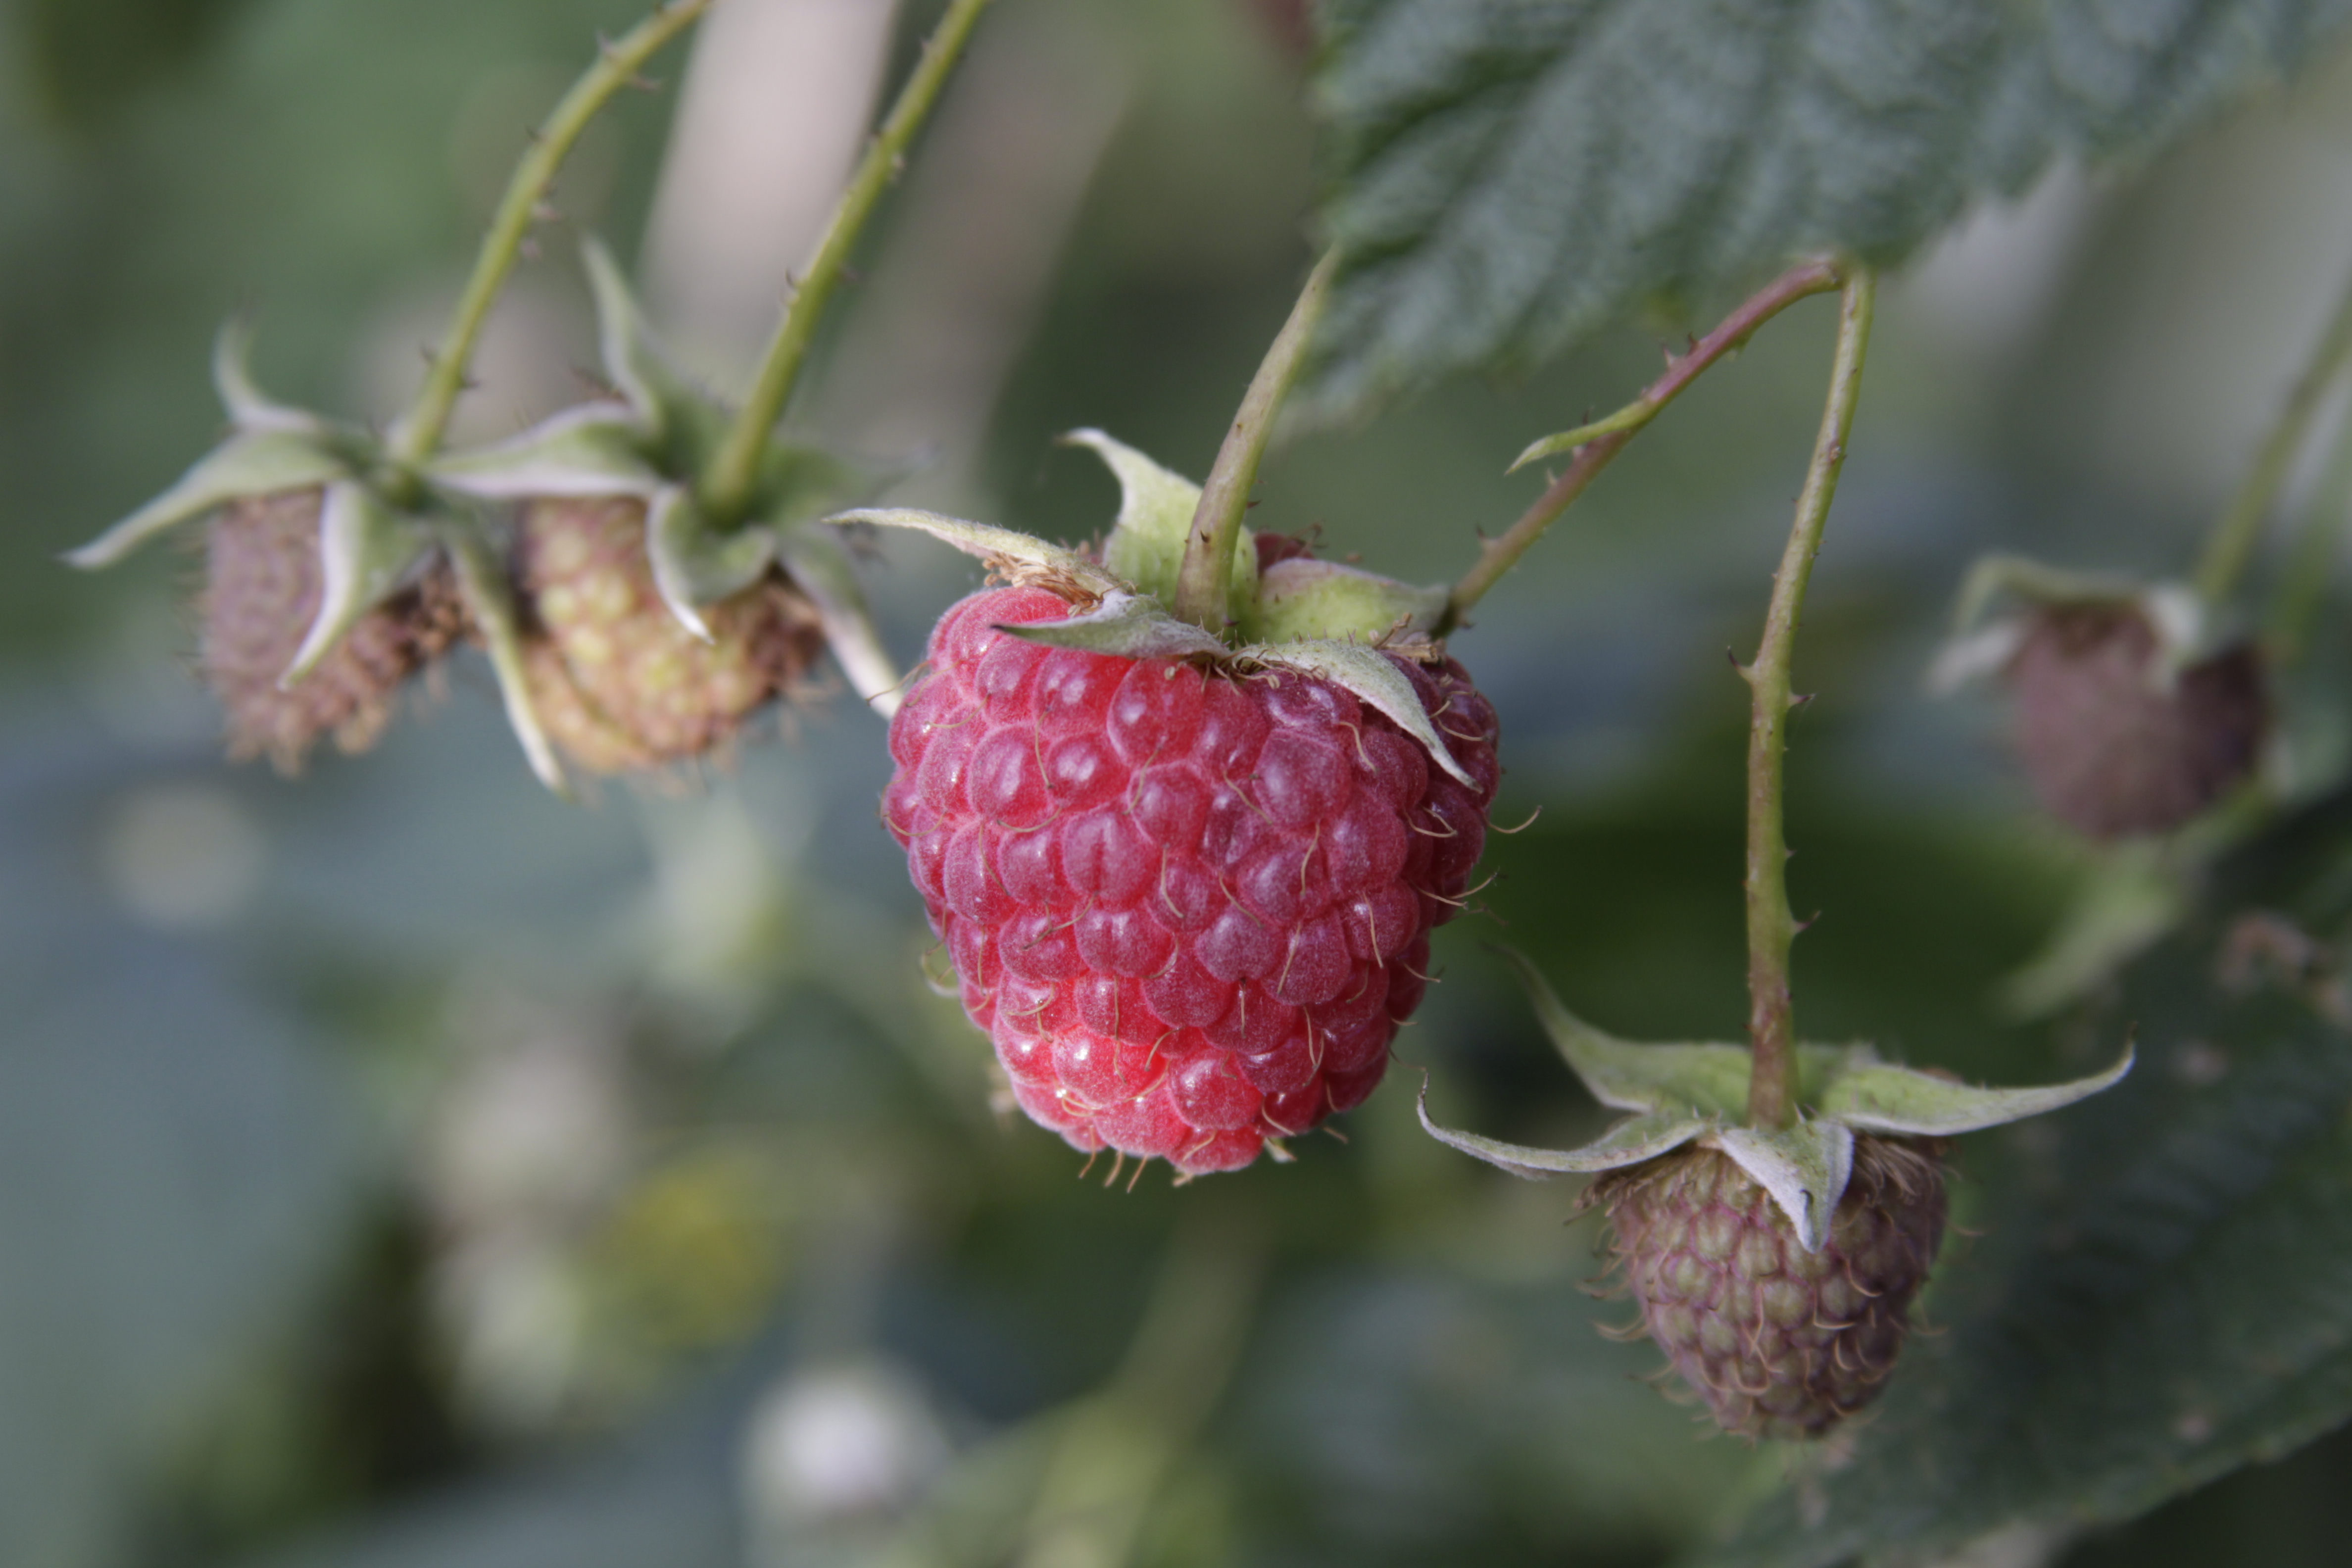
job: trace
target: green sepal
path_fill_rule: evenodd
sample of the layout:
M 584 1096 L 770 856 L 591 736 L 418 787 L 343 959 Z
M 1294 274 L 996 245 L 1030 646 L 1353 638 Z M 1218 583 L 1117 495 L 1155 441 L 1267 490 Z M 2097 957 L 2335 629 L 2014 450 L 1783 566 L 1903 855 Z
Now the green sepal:
M 1277 670 L 1292 670 L 1339 685 L 1386 717 L 1423 745 L 1444 771 L 1465 786 L 1474 783 L 1447 749 L 1410 680 L 1383 652 L 1363 644 L 1338 640 L 1254 644 L 1234 651 L 1235 659 Z
M 1908 1135 L 1951 1135 L 1994 1126 L 2061 1108 L 2113 1085 L 2129 1071 L 2135 1057 L 2128 1046 L 2117 1064 L 2096 1075 L 2065 1083 L 2013 1089 L 1972 1087 L 1945 1077 L 1885 1063 L 1869 1045 L 1799 1045 L 1799 1100 L 1806 1114 L 1834 1118 L 1858 1130 Z M 1735 1121 L 1746 1117 L 1752 1066 L 1750 1048 L 1733 1044 L 1640 1044 L 1612 1037 L 1569 1013 L 1531 962 L 1512 949 L 1496 949 L 1521 979 L 1547 1035 L 1596 1100 L 1609 1108 L 1643 1112 L 1677 1111 Z
M 677 405 L 695 396 L 667 363 L 653 339 L 623 272 L 601 241 L 591 236 L 583 242 L 583 265 L 590 281 L 598 322 L 600 359 L 606 379 L 642 419 L 649 440 L 658 446 L 672 434 L 672 412 Z
M 111 565 L 156 534 L 241 498 L 310 488 L 362 474 L 375 459 L 376 445 L 362 433 L 336 425 L 317 414 L 268 399 L 255 384 L 246 365 L 251 340 L 250 322 L 236 317 L 224 325 L 215 339 L 211 370 L 215 388 L 230 417 L 232 435 L 190 468 L 171 488 L 62 559 L 79 569 L 93 570 Z
M 279 682 L 281 689 L 298 684 L 361 618 L 413 578 L 436 548 L 434 531 L 419 517 L 395 509 L 361 480 L 342 479 L 326 485 L 320 515 L 319 542 L 321 604 L 304 641 Z
M 649 500 L 667 482 L 646 455 L 651 438 L 641 416 L 626 405 L 606 401 L 566 409 L 509 439 L 488 447 L 446 453 L 433 460 L 426 470 L 433 483 L 482 499 L 507 500 L 541 496 L 565 497 L 629 496 Z
M 470 521 L 444 516 L 436 531 L 452 561 L 468 614 L 482 637 L 499 689 L 506 715 L 534 774 L 554 795 L 568 799 L 572 792 L 554 747 L 538 716 L 527 680 L 520 627 L 510 581 L 496 553 Z
M 694 636 L 708 643 L 714 638 L 698 606 L 720 601 L 749 586 L 769 570 L 776 556 L 774 534 L 764 526 L 752 525 L 728 531 L 717 529 L 684 485 L 664 486 L 647 505 L 646 543 L 655 584 L 676 618 Z
M 344 455 L 316 435 L 277 428 L 235 435 L 197 462 L 173 486 L 93 540 L 62 557 L 78 569 L 94 570 L 112 565 L 154 535 L 238 499 L 311 487 L 348 477 L 352 467 Z
M 1949 1136 L 1980 1130 L 2058 1110 L 2113 1086 L 2129 1073 L 2137 1055 L 2128 1044 L 2113 1067 L 2089 1077 L 2058 1084 L 2013 1089 L 1975 1087 L 1944 1077 L 1883 1063 L 1849 1061 L 1832 1076 L 1811 1101 L 1821 1113 L 1859 1130 L 1901 1135 Z
M 330 421 L 309 410 L 280 403 L 262 393 L 251 377 L 248 363 L 253 334 L 250 318 L 236 316 L 225 322 L 215 336 L 211 366 L 215 388 L 230 417 L 231 424 L 239 433 L 255 434 L 265 432 L 306 435 L 331 442 L 349 432 L 339 432 Z
M 2015 615 L 1986 619 L 1990 608 L 2004 595 L 2035 607 L 2082 605 L 2135 609 L 2154 633 L 2158 651 L 2147 670 L 2151 684 L 2168 689 L 2181 670 L 2216 653 L 2231 639 L 2230 621 L 2187 584 L 2170 581 L 2147 582 L 2116 574 L 2075 572 L 2010 553 L 1983 556 L 1971 566 L 1955 600 L 1952 632 L 1932 659 L 1927 682 L 1932 690 L 1947 693 L 2003 669 L 2021 642 L 2025 623 Z
M 1130 658 L 1210 657 L 1222 658 L 1229 653 L 1223 642 L 1206 630 L 1167 615 L 1156 599 L 1115 589 L 1093 609 L 1060 621 L 1001 625 L 997 629 L 1045 646 L 1073 648 Z
M 1724 1127 L 1710 1133 L 1704 1142 L 1729 1157 L 1769 1192 L 1789 1219 L 1801 1246 L 1808 1252 L 1819 1252 L 1829 1237 L 1835 1212 L 1851 1177 L 1853 1151 L 1853 1128 L 1832 1118 L 1804 1121 L 1786 1129 L 1762 1129 L 1741 1126 Z
M 1255 600 L 1242 603 L 1241 623 L 1245 635 L 1256 641 L 1426 639 L 1449 605 L 1449 590 L 1444 586 L 1415 586 L 1342 563 L 1299 557 L 1275 563 L 1259 574 Z
M 1168 605 L 1173 605 L 1185 546 L 1199 503 L 1202 488 L 1098 429 L 1083 427 L 1062 436 L 1064 444 L 1084 447 L 1097 453 L 1112 470 L 1122 489 L 1121 507 L 1104 545 L 1104 563 L 1126 583 Z M 1244 607 L 1254 602 L 1258 576 L 1255 537 L 1245 526 L 1238 531 L 1229 582 L 1230 603 Z
M 803 522 L 778 532 L 777 553 L 794 584 L 815 605 L 835 658 L 858 697 L 886 719 L 895 716 L 901 700 L 903 679 L 877 633 L 860 585 L 837 536 L 814 522 Z
M 1663 1112 L 1637 1116 L 1615 1124 L 1597 1141 L 1569 1152 L 1520 1145 L 1445 1128 L 1432 1119 L 1427 1109 L 1428 1079 L 1424 1074 L 1417 1107 L 1423 1129 L 1438 1141 L 1526 1180 L 1541 1180 L 1559 1173 L 1597 1173 L 1657 1158 L 1720 1127 L 1718 1119 Z
M 2014 1089 L 1975 1088 L 1940 1076 L 1885 1064 L 1868 1045 L 1798 1047 L 1801 1107 L 1795 1126 L 1775 1129 L 1744 1126 L 1753 1056 L 1746 1047 L 1717 1044 L 1635 1044 L 1604 1034 L 1570 1014 L 1529 961 L 1511 949 L 1497 950 L 1521 978 L 1549 1037 L 1596 1100 L 1607 1107 L 1636 1112 L 1590 1144 L 1570 1152 L 1532 1149 L 1444 1129 L 1428 1119 L 1423 1089 L 1423 1126 L 1442 1142 L 1524 1177 L 1614 1169 L 1641 1163 L 1691 1142 L 1725 1152 L 1772 1194 L 1808 1252 L 1821 1249 L 1851 1174 L 1855 1131 L 1906 1136 L 1953 1136 L 2054 1110 L 2114 1085 L 2132 1068 L 2135 1055 L 2128 1047 L 2116 1065 L 2097 1075 L 2062 1084 Z
M 1129 591 L 1131 586 L 1087 557 L 1070 550 L 1014 531 L 912 509 L 862 508 L 834 514 L 824 521 L 835 526 L 860 524 L 913 530 L 927 533 L 972 556 L 1062 579 L 1092 598 L 1104 598 L 1115 592 Z

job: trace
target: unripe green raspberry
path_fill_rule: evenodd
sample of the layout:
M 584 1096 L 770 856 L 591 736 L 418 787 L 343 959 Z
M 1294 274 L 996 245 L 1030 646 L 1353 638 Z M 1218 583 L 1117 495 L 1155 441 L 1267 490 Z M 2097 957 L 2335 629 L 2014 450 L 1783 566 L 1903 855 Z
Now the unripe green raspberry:
M 320 558 L 320 490 L 310 489 L 253 496 L 233 502 L 215 515 L 208 529 L 206 577 L 200 597 L 202 672 L 225 707 L 230 755 L 239 761 L 267 752 L 280 772 L 296 773 L 312 744 L 324 734 L 348 753 L 372 746 L 392 717 L 397 691 L 408 678 L 442 655 L 466 630 L 467 620 L 447 563 L 436 558 L 420 578 L 362 616 L 302 678 L 282 690 L 279 685 L 320 613 L 322 577 Z
M 1604 1175 L 1589 1189 L 1585 1203 L 1605 1207 L 1613 1232 L 1612 1249 L 1642 1312 L 1642 1324 L 1727 1432 L 1752 1438 L 1811 1438 L 1875 1398 L 1906 1342 L 1908 1309 L 1937 1254 L 1947 1216 L 1942 1167 L 1933 1144 L 1863 1135 L 1855 1140 L 1853 1173 L 1823 1247 L 1807 1253 L 1777 1201 L 1731 1158 L 1717 1150 L 1694 1146 Z
M 826 642 L 815 606 L 775 571 L 703 613 L 713 639 L 705 643 L 685 628 L 659 595 L 646 554 L 644 505 L 632 498 L 541 499 L 524 506 L 517 542 L 517 577 L 535 628 L 524 654 L 533 701 L 548 731 L 583 768 L 606 773 L 648 768 L 723 749 L 754 711 L 777 696 L 802 696 Z

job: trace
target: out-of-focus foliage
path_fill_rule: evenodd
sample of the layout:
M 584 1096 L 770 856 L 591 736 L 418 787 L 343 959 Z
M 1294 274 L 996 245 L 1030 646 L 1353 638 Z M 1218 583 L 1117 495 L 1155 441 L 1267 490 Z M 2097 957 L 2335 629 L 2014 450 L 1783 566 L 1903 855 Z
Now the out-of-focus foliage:
M 478 663 L 399 720 L 379 751 L 290 782 L 220 763 L 165 552 L 100 579 L 67 574 L 50 557 L 163 485 L 216 436 L 204 351 L 222 316 L 255 305 L 263 378 L 304 403 L 374 417 L 405 391 L 520 128 L 637 0 L 245 0 L 199 48 L 68 130 L 37 104 L 15 11 L 0 84 L 0 1561 L 34 1568 L 549 1568 L 918 1563 L 1653 1564 L 1708 1549 L 1784 1485 L 1786 1457 L 1711 1440 L 1643 1382 L 1655 1353 L 1596 1333 L 1629 1311 L 1584 1293 L 1600 1267 L 1568 1184 L 1520 1184 L 1444 1151 L 1412 1125 L 1409 1067 L 1484 1131 L 1559 1143 L 1599 1127 L 1482 939 L 1527 950 L 1577 1010 L 1626 1036 L 1735 1037 L 1744 1016 L 1738 898 L 1742 695 L 1722 649 L 1749 644 L 1820 405 L 1828 307 L 1796 310 L 1651 429 L 1455 642 L 1504 716 L 1505 797 L 1486 910 L 1442 933 L 1444 984 L 1400 1044 L 1398 1079 L 1290 1166 L 1131 1191 L 989 1105 L 985 1043 L 919 980 L 929 937 L 873 804 L 887 771 L 880 724 L 838 701 L 707 778 L 559 805 L 518 763 Z M 2327 74 L 2111 188 L 2058 187 L 1894 286 L 1801 655 L 1790 826 L 1802 1028 L 1997 1081 L 2064 1077 L 2157 995 L 2048 1029 L 2003 1017 L 1996 985 L 2036 952 L 2085 866 L 2022 809 L 1981 708 L 1927 703 L 1916 682 L 1968 559 L 2031 538 L 2078 564 L 2173 563 L 2240 459 L 2352 247 L 2344 79 Z M 1200 475 L 1308 258 L 1296 223 L 1313 189 L 1299 73 L 1239 0 L 1000 0 L 970 61 L 972 144 L 1043 166 L 1029 68 L 1081 37 L 1125 95 L 1044 280 L 969 464 L 919 500 L 1075 541 L 1105 525 L 1115 488 L 1053 434 L 1092 424 Z M 1354 437 L 1314 437 L 1270 458 L 1253 528 L 1322 530 L 1326 549 L 1416 582 L 1448 577 L 1540 482 L 1501 470 L 1528 437 L 1630 395 L 1657 363 L 1641 333 L 1613 331 L 1520 385 L 1451 384 Z M 1952 1387 L 2065 1218 L 2123 1196 L 2174 1144 L 2114 1148 L 2146 1115 L 2184 1129 L 2341 1037 L 2295 1033 L 2212 1060 L 2144 1026 L 2146 1083 L 2046 1145 L 1963 1141 L 1956 1246 L 1895 1400 Z M 2328 1563 L 2351 1527 L 2340 1438 L 2215 1484 L 2107 1539 L 2059 1518 L 2018 1561 Z M 626 101 L 557 204 L 633 256 L 684 68 Z M 592 355 L 571 230 L 551 226 L 520 280 L 523 359 L 554 368 L 561 401 Z M 865 565 L 898 655 L 977 574 L 946 550 L 904 541 Z M 2342 766 L 2342 636 L 2314 652 L 2291 742 L 2309 789 Z M 829 354 L 843 377 L 908 233 L 937 141 L 919 153 Z M 1912 1452 L 1898 1403 L 1822 1495 L 1846 1522 Z M 488 437 L 520 428 L 499 362 L 467 414 Z M 2335 920 L 2319 888 L 2286 912 L 2324 942 Z M 2200 1454 L 2248 1455 L 2220 1405 Z M 2155 1500 L 2140 1470 L 2103 1511 Z M 933 11 L 908 5 L 893 58 Z
M 1453 371 L 1540 363 L 1609 322 L 1657 304 L 1682 314 L 1756 284 L 1798 254 L 1830 248 L 1883 266 L 1900 261 L 1973 198 L 2019 194 L 2059 155 L 2098 161 L 2145 156 L 2232 96 L 2280 77 L 2335 35 L 2352 10 L 2330 0 L 2283 5 L 2244 0 L 2116 5 L 2091 0 L 2019 5 L 1998 0 L 1875 0 L 1824 7 L 1776 0 L 1634 7 L 1543 0 L 1335 0 L 1323 10 L 1327 32 L 1315 91 L 1331 168 L 1322 222 L 1347 258 L 1335 288 L 1328 347 L 1301 411 L 1335 418 Z

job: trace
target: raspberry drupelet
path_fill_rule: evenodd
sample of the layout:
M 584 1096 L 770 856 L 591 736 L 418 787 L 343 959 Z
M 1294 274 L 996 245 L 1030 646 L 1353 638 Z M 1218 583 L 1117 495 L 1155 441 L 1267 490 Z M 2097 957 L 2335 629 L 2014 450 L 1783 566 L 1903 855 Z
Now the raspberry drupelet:
M 1014 587 L 971 595 L 942 616 L 929 643 L 929 670 L 890 727 L 895 772 L 882 807 L 960 978 L 966 1012 L 990 1037 L 1022 1108 L 1079 1149 L 1168 1159 L 1184 1176 L 1246 1166 L 1269 1142 L 1302 1132 L 1365 1100 L 1386 1069 L 1389 1045 L 1426 989 L 1429 930 L 1454 916 L 1482 849 L 1497 771 L 1494 710 L 1451 659 L 1427 668 L 1396 657 L 1471 786 L 1446 775 L 1420 743 L 1339 685 L 1288 671 L 1239 677 L 1182 661 L 1047 648 L 994 628 L 1066 618 L 1071 605 L 1045 587 Z

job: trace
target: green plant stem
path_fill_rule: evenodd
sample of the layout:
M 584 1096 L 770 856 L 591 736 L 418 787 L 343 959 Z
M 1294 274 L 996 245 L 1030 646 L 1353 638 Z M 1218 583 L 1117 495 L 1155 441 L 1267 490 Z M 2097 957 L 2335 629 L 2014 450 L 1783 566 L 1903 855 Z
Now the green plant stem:
M 2232 592 L 2252 552 L 2268 512 L 2328 386 L 2352 355 L 2352 277 L 2347 277 L 2344 292 L 2309 362 L 2291 389 L 2276 422 L 2209 541 L 2195 576 L 2195 587 L 2208 603 L 2219 604 Z
M 840 196 L 804 273 L 792 280 L 791 296 L 764 353 L 750 393 L 730 426 L 697 489 L 706 515 L 723 527 L 736 522 L 752 502 L 768 442 L 794 387 L 817 327 L 855 247 L 883 193 L 901 171 L 907 149 L 927 119 L 988 0 L 954 0 L 923 47 L 920 58 Z
M 1503 534 L 1483 542 L 1477 561 L 1453 588 L 1446 610 L 1435 630 L 1441 637 L 1458 627 L 1468 612 L 1518 561 L 1643 427 L 1706 369 L 1743 346 L 1764 323 L 1801 299 L 1838 289 L 1846 279 L 1845 269 L 1832 258 L 1818 258 L 1790 269 L 1752 296 L 1680 357 L 1670 356 L 1668 370 L 1623 409 L 1570 436 L 1590 432 L 1568 467 Z M 1541 448 L 1558 437 L 1536 444 Z
M 387 443 L 397 486 L 413 490 L 417 483 L 414 471 L 436 450 L 465 384 L 471 356 L 485 321 L 564 160 L 588 123 L 620 89 L 638 80 L 638 71 L 655 53 L 699 18 L 714 0 L 668 0 L 617 41 L 603 45 L 599 60 L 582 76 L 533 133 L 530 145 L 509 180 L 450 322 L 433 357 L 425 384 Z
M 1256 472 L 1282 402 L 1296 377 L 1326 300 L 1339 253 L 1330 251 L 1315 267 L 1247 389 L 1203 486 L 1185 542 L 1171 614 L 1222 637 L 1229 626 L 1232 559 Z
M 2352 524 L 2352 403 L 2348 401 L 2324 474 L 2297 524 L 2294 545 L 2277 588 L 2272 612 L 2269 642 L 2274 667 L 2287 668 L 2299 661 L 2308 643 L 2310 631 L 2341 553 L 2347 524 Z
M 1855 411 L 1874 309 L 1875 279 L 1856 267 L 1843 285 L 1837 341 L 1826 407 L 1790 536 L 1780 565 L 1758 654 L 1742 671 L 1752 693 L 1752 719 L 1748 761 L 1748 841 L 1745 881 L 1753 1063 L 1748 1120 L 1751 1125 L 1770 1129 L 1788 1125 L 1796 1109 L 1798 1065 L 1789 973 L 1790 952 L 1798 927 L 1787 899 L 1784 811 L 1784 763 L 1794 640 L 1801 620 L 1804 595 L 1835 491 Z

